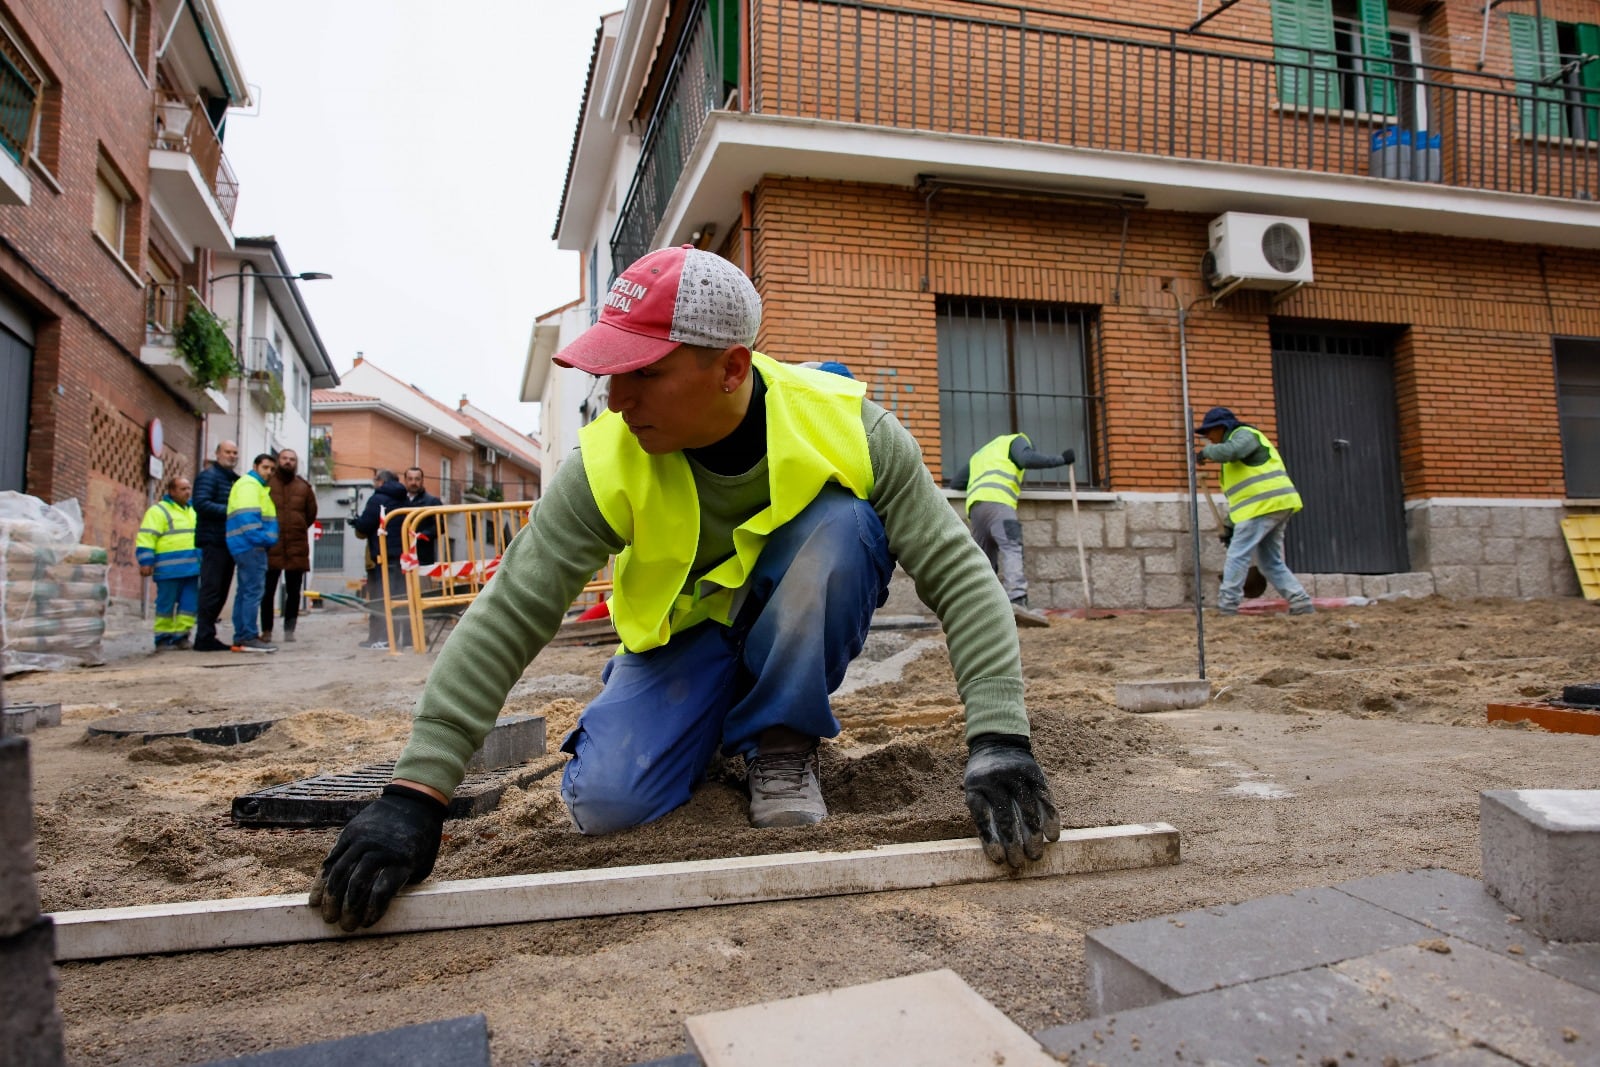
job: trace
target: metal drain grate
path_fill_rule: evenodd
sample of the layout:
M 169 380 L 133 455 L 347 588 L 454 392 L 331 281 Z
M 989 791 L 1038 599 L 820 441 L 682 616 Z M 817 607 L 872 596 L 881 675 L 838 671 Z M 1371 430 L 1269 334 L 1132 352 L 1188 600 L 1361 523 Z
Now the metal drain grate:
M 232 802 L 232 819 L 237 825 L 257 827 L 323 827 L 343 825 L 376 798 L 393 776 L 394 762 L 386 762 L 343 773 L 318 775 L 239 796 Z M 559 762 L 545 767 L 517 768 L 502 772 L 469 774 L 457 789 L 449 805 L 447 818 L 462 819 L 494 811 L 506 789 L 512 786 L 522 787 L 559 769 Z

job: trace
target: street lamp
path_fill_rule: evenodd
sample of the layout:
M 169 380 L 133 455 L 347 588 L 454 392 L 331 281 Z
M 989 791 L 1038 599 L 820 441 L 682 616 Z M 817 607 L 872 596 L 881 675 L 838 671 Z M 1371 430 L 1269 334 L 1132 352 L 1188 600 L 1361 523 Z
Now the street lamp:
M 265 273 L 253 271 L 244 271 L 213 275 L 208 278 L 208 283 L 228 278 L 251 277 L 270 279 L 282 279 L 308 281 L 323 280 L 331 280 L 333 275 L 322 272 L 303 272 L 296 274 Z

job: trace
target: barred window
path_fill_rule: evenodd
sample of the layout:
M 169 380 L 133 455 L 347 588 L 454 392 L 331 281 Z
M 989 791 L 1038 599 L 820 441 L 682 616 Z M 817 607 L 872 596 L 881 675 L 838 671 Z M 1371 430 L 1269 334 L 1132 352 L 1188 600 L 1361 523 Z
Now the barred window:
M 1094 310 L 1054 304 L 1019 304 L 957 298 L 940 299 L 937 324 L 943 469 L 947 484 L 964 488 L 968 458 L 980 447 L 1002 434 L 1025 433 L 1039 452 L 1075 451 L 1077 480 L 1086 486 L 1100 483 L 1093 445 L 1100 398 L 1091 392 Z M 1028 485 L 1057 486 L 1067 484 L 1066 467 L 1029 472 Z

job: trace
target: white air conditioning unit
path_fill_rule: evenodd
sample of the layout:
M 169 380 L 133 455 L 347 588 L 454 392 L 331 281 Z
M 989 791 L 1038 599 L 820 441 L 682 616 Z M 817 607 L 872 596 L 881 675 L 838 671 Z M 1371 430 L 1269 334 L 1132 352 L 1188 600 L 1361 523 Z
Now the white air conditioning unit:
M 499 457 L 495 449 L 491 447 L 485 446 L 482 452 L 482 456 L 483 462 L 487 465 L 492 465 L 496 463 Z
M 1236 212 L 1229 212 L 1216 217 L 1209 225 L 1210 246 L 1202 261 L 1202 272 L 1207 283 L 1214 290 L 1252 289 L 1281 290 L 1296 288 L 1313 280 L 1309 227 L 1307 219 Z

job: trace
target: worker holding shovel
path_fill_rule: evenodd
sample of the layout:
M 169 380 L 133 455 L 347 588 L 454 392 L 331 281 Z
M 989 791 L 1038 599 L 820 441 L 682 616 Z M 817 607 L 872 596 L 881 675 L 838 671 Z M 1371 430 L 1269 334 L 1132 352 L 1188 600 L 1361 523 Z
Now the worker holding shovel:
M 1242 592 L 1254 555 L 1264 576 L 1287 599 L 1290 615 L 1312 614 L 1314 610 L 1312 600 L 1284 561 L 1284 544 L 1287 523 L 1303 504 L 1275 447 L 1262 431 L 1239 421 L 1227 407 L 1210 408 L 1194 432 L 1211 442 L 1200 449 L 1195 458 L 1223 464 L 1220 483 L 1230 507 L 1221 537 L 1228 549 L 1217 600 L 1218 612 L 1224 615 L 1237 615 Z
M 721 256 L 685 246 L 649 253 L 616 278 L 596 323 L 554 357 L 555 363 L 609 378 L 608 412 L 582 428 L 577 451 L 561 465 L 490 581 L 452 632 L 429 677 L 392 783 L 348 824 L 325 862 L 310 897 L 325 919 L 350 930 L 376 922 L 400 886 L 426 878 L 434 865 L 449 797 L 529 662 L 554 636 L 566 610 L 593 574 L 616 555 L 610 613 L 624 648 L 602 670 L 603 687 L 560 746 L 570 756 L 560 793 L 579 832 L 599 835 L 649 823 L 686 803 L 716 750 L 746 761 L 750 822 L 757 827 L 801 827 L 826 817 L 817 754 L 819 740 L 840 732 L 828 700 L 863 645 L 897 561 L 943 624 L 966 717 L 966 802 L 989 860 L 1020 867 L 1061 834 L 1048 781 L 1031 753 L 1017 629 L 1000 583 L 935 484 L 910 433 L 849 377 L 777 362 L 754 351 L 761 300 L 746 274 Z

